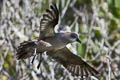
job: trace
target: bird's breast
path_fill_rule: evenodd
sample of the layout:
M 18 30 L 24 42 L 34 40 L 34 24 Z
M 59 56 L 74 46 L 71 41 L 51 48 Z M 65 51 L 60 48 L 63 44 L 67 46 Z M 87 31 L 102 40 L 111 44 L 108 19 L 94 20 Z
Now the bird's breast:
M 53 50 L 56 50 L 64 48 L 66 45 L 66 44 L 59 39 L 57 38 L 48 38 L 50 39 L 46 40 L 46 42 L 50 43 Z
M 55 52 L 56 50 L 64 48 L 66 45 L 66 43 L 62 42 L 60 39 L 53 37 L 49 38 L 48 38 L 44 40 L 41 40 L 37 43 L 38 47 L 37 47 L 40 53 L 41 52 L 54 50 Z

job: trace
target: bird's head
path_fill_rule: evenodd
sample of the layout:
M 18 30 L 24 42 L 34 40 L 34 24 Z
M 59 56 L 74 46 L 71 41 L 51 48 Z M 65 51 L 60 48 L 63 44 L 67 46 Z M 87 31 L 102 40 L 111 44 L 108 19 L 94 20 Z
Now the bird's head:
M 60 40 L 61 38 L 61 41 L 67 44 L 72 42 L 76 42 L 76 41 L 80 43 L 81 43 L 81 42 L 77 34 L 76 33 L 66 32 L 64 33 L 58 33 L 57 36 Z
M 80 43 L 81 43 L 81 42 L 77 34 L 75 33 L 70 33 L 69 38 L 70 41 L 72 42 L 76 42 L 76 41 Z

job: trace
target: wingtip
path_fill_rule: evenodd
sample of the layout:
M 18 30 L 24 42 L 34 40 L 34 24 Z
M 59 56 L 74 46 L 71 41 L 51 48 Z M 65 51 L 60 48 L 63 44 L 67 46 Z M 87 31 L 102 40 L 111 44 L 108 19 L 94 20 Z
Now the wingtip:
M 55 3 L 51 3 L 50 8 L 54 8 L 58 11 L 57 5 Z
M 50 6 L 54 5 L 55 7 L 56 5 L 53 1 Z

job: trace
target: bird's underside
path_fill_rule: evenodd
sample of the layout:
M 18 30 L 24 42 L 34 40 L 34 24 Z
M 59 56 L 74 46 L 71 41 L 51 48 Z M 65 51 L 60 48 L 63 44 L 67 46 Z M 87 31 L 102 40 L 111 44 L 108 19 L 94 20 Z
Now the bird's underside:
M 85 62 L 79 57 L 78 56 L 73 54 L 72 52 L 67 49 L 67 47 L 62 48 L 57 50 L 54 50 L 54 48 L 52 48 L 50 43 L 46 42 L 41 40 L 40 42 L 38 43 L 35 41 L 27 41 L 23 43 L 18 47 L 17 54 L 17 58 L 20 59 L 24 59 L 28 58 L 32 56 L 34 56 L 35 50 L 35 48 L 37 52 L 35 53 L 40 53 L 40 54 L 44 52 L 44 51 L 48 51 L 46 53 L 54 59 L 60 63 L 66 68 L 69 69 L 67 70 L 73 74 L 71 75 L 82 76 L 92 76 L 92 75 L 94 76 L 99 73 L 93 68 Z M 38 46 L 37 48 L 38 44 L 40 45 L 43 45 L 39 47 Z
M 84 61 L 78 56 L 73 54 L 69 49 L 68 50 L 66 46 L 69 42 L 70 43 L 74 41 L 72 40 L 80 42 L 77 35 L 74 33 L 69 32 L 65 33 L 55 33 L 54 30 L 55 25 L 58 24 L 59 17 L 59 13 L 57 8 L 55 4 L 52 4 L 49 9 L 47 9 L 45 14 L 43 14 L 43 15 L 40 22 L 40 35 L 38 40 L 34 41 L 26 41 L 20 44 L 20 46 L 18 46 L 17 53 L 16 52 L 17 59 L 25 59 L 30 57 L 36 55 L 36 54 L 34 54 L 36 49 L 36 51 L 37 55 L 40 53 L 42 53 L 46 51 L 47 55 L 51 56 L 54 59 L 63 65 L 68 71 L 72 73 L 72 75 L 81 76 L 81 77 L 86 76 L 95 76 L 99 73 L 98 72 Z

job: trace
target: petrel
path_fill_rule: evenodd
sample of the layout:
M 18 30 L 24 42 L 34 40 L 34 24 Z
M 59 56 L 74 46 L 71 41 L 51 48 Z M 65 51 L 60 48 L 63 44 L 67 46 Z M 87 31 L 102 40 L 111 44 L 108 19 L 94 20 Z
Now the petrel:
M 43 54 L 45 51 L 47 55 L 50 56 L 65 67 L 72 75 L 81 76 L 96 76 L 98 73 L 98 71 L 97 71 L 78 56 L 72 53 L 66 46 L 68 44 L 76 41 L 80 43 L 82 42 L 79 39 L 77 34 L 72 32 L 66 32 L 62 33 L 62 32 L 55 33 L 54 29 L 57 24 L 58 24 L 59 18 L 59 12 L 56 5 L 55 4 L 51 4 L 48 10 L 47 8 L 46 11 L 42 16 L 40 22 L 40 33 L 38 39 L 30 41 L 26 41 L 20 44 L 20 46 L 18 46 L 16 55 L 17 59 L 25 59 L 35 55 L 42 54 Z M 34 54 L 35 52 L 36 49 L 36 54 Z

